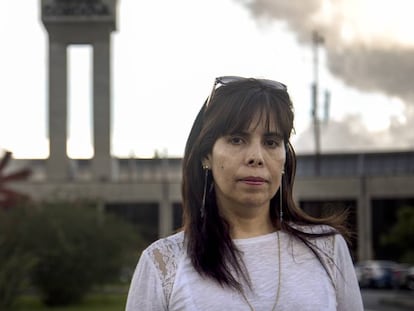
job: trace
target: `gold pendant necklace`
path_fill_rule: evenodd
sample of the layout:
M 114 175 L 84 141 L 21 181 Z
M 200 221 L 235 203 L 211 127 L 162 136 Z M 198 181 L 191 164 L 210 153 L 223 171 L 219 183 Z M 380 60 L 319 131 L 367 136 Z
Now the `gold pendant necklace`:
M 278 303 L 279 298 L 280 294 L 281 282 L 281 252 L 279 231 L 277 231 L 278 249 L 278 285 L 277 289 L 275 302 L 271 310 L 272 311 L 274 311 L 275 310 Z M 241 292 L 243 298 L 248 305 L 251 311 L 255 311 L 254 307 L 252 305 L 247 298 L 247 297 L 244 291 Z

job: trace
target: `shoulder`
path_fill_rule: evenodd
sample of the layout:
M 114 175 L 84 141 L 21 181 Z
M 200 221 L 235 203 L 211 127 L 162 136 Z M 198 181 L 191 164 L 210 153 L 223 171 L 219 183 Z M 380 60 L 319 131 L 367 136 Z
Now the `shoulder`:
M 157 240 L 148 246 L 148 248 L 151 248 L 156 246 L 165 245 L 174 245 L 172 244 L 178 245 L 183 243 L 184 239 L 184 232 L 182 231 L 180 231 L 176 233 L 163 238 L 161 238 Z
M 337 251 L 348 247 L 344 238 L 334 227 L 327 225 L 312 225 L 302 226 L 294 225 L 294 227 L 300 231 L 314 235 L 314 237 L 310 236 L 309 238 L 309 242 L 314 245 L 324 254 L 333 259 L 335 256 Z
M 184 243 L 184 232 L 180 232 L 158 240 L 149 245 L 143 252 L 152 257 L 158 254 L 162 254 L 171 255 L 179 253 L 182 251 Z
M 319 235 L 317 234 L 322 234 L 337 233 L 336 229 L 331 226 L 327 225 L 303 225 L 299 224 L 291 223 L 289 225 L 293 228 L 304 233 L 314 234 Z
M 293 224 L 292 227 L 297 230 L 302 232 L 311 234 L 310 237 L 306 238 L 309 244 L 318 255 L 320 261 L 325 268 L 335 288 L 337 288 L 338 283 L 343 284 L 339 281 L 344 280 L 344 276 L 353 277 L 354 273 L 353 265 L 348 245 L 344 237 L 333 227 L 326 225 L 311 225 L 301 226 Z
M 143 252 L 142 257 L 151 262 L 157 272 L 167 302 L 171 294 L 171 293 L 180 259 L 182 258 L 184 246 L 184 232 L 180 232 L 173 235 L 157 240 L 147 247 Z
M 336 265 L 336 261 L 338 256 L 338 252 L 340 253 L 347 249 L 347 245 L 343 237 L 334 227 L 327 225 L 303 225 L 291 224 L 292 227 L 297 230 L 306 234 L 311 234 L 306 238 L 309 243 L 320 256 L 326 266 L 332 269 Z

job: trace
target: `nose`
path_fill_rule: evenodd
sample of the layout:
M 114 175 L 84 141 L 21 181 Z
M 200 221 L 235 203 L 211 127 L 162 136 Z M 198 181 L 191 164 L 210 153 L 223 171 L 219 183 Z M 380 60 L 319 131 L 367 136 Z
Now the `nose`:
M 259 167 L 263 166 L 263 161 L 259 159 L 257 159 L 251 158 L 250 160 L 249 158 L 248 165 L 249 166 L 255 167 L 255 166 Z
M 263 153 L 262 155 L 261 145 L 259 144 L 252 144 L 249 149 L 248 151 L 248 155 L 246 161 L 248 166 L 255 167 L 262 167 L 264 164 Z

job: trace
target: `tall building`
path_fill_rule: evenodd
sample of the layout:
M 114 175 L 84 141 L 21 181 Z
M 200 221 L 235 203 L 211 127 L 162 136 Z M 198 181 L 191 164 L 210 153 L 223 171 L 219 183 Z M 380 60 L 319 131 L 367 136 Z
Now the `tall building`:
M 48 33 L 49 51 L 48 97 L 49 103 L 49 126 L 50 154 L 47 164 L 48 178 L 52 180 L 66 180 L 70 170 L 66 147 L 67 139 L 67 49 L 69 45 L 80 44 L 86 44 L 92 46 L 93 50 L 93 139 L 94 153 L 92 164 L 94 178 L 98 180 L 111 180 L 110 136 L 111 130 L 110 123 L 111 97 L 110 68 L 111 34 L 116 28 L 117 0 L 41 0 L 41 12 L 42 20 Z

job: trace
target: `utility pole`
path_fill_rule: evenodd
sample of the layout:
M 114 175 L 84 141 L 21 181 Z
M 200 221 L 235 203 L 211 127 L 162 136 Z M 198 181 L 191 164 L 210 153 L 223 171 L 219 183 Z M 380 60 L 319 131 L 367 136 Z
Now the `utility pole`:
M 320 123 L 318 115 L 318 101 L 319 67 L 318 46 L 324 42 L 324 38 L 315 31 L 312 34 L 313 63 L 313 73 L 312 94 L 312 113 L 314 133 L 315 147 L 315 171 L 316 175 L 320 175 L 320 154 L 321 150 L 320 141 Z
M 327 124 L 329 120 L 330 116 L 330 108 L 331 94 L 329 90 L 325 90 L 324 95 L 324 116 L 323 120 L 325 124 Z

